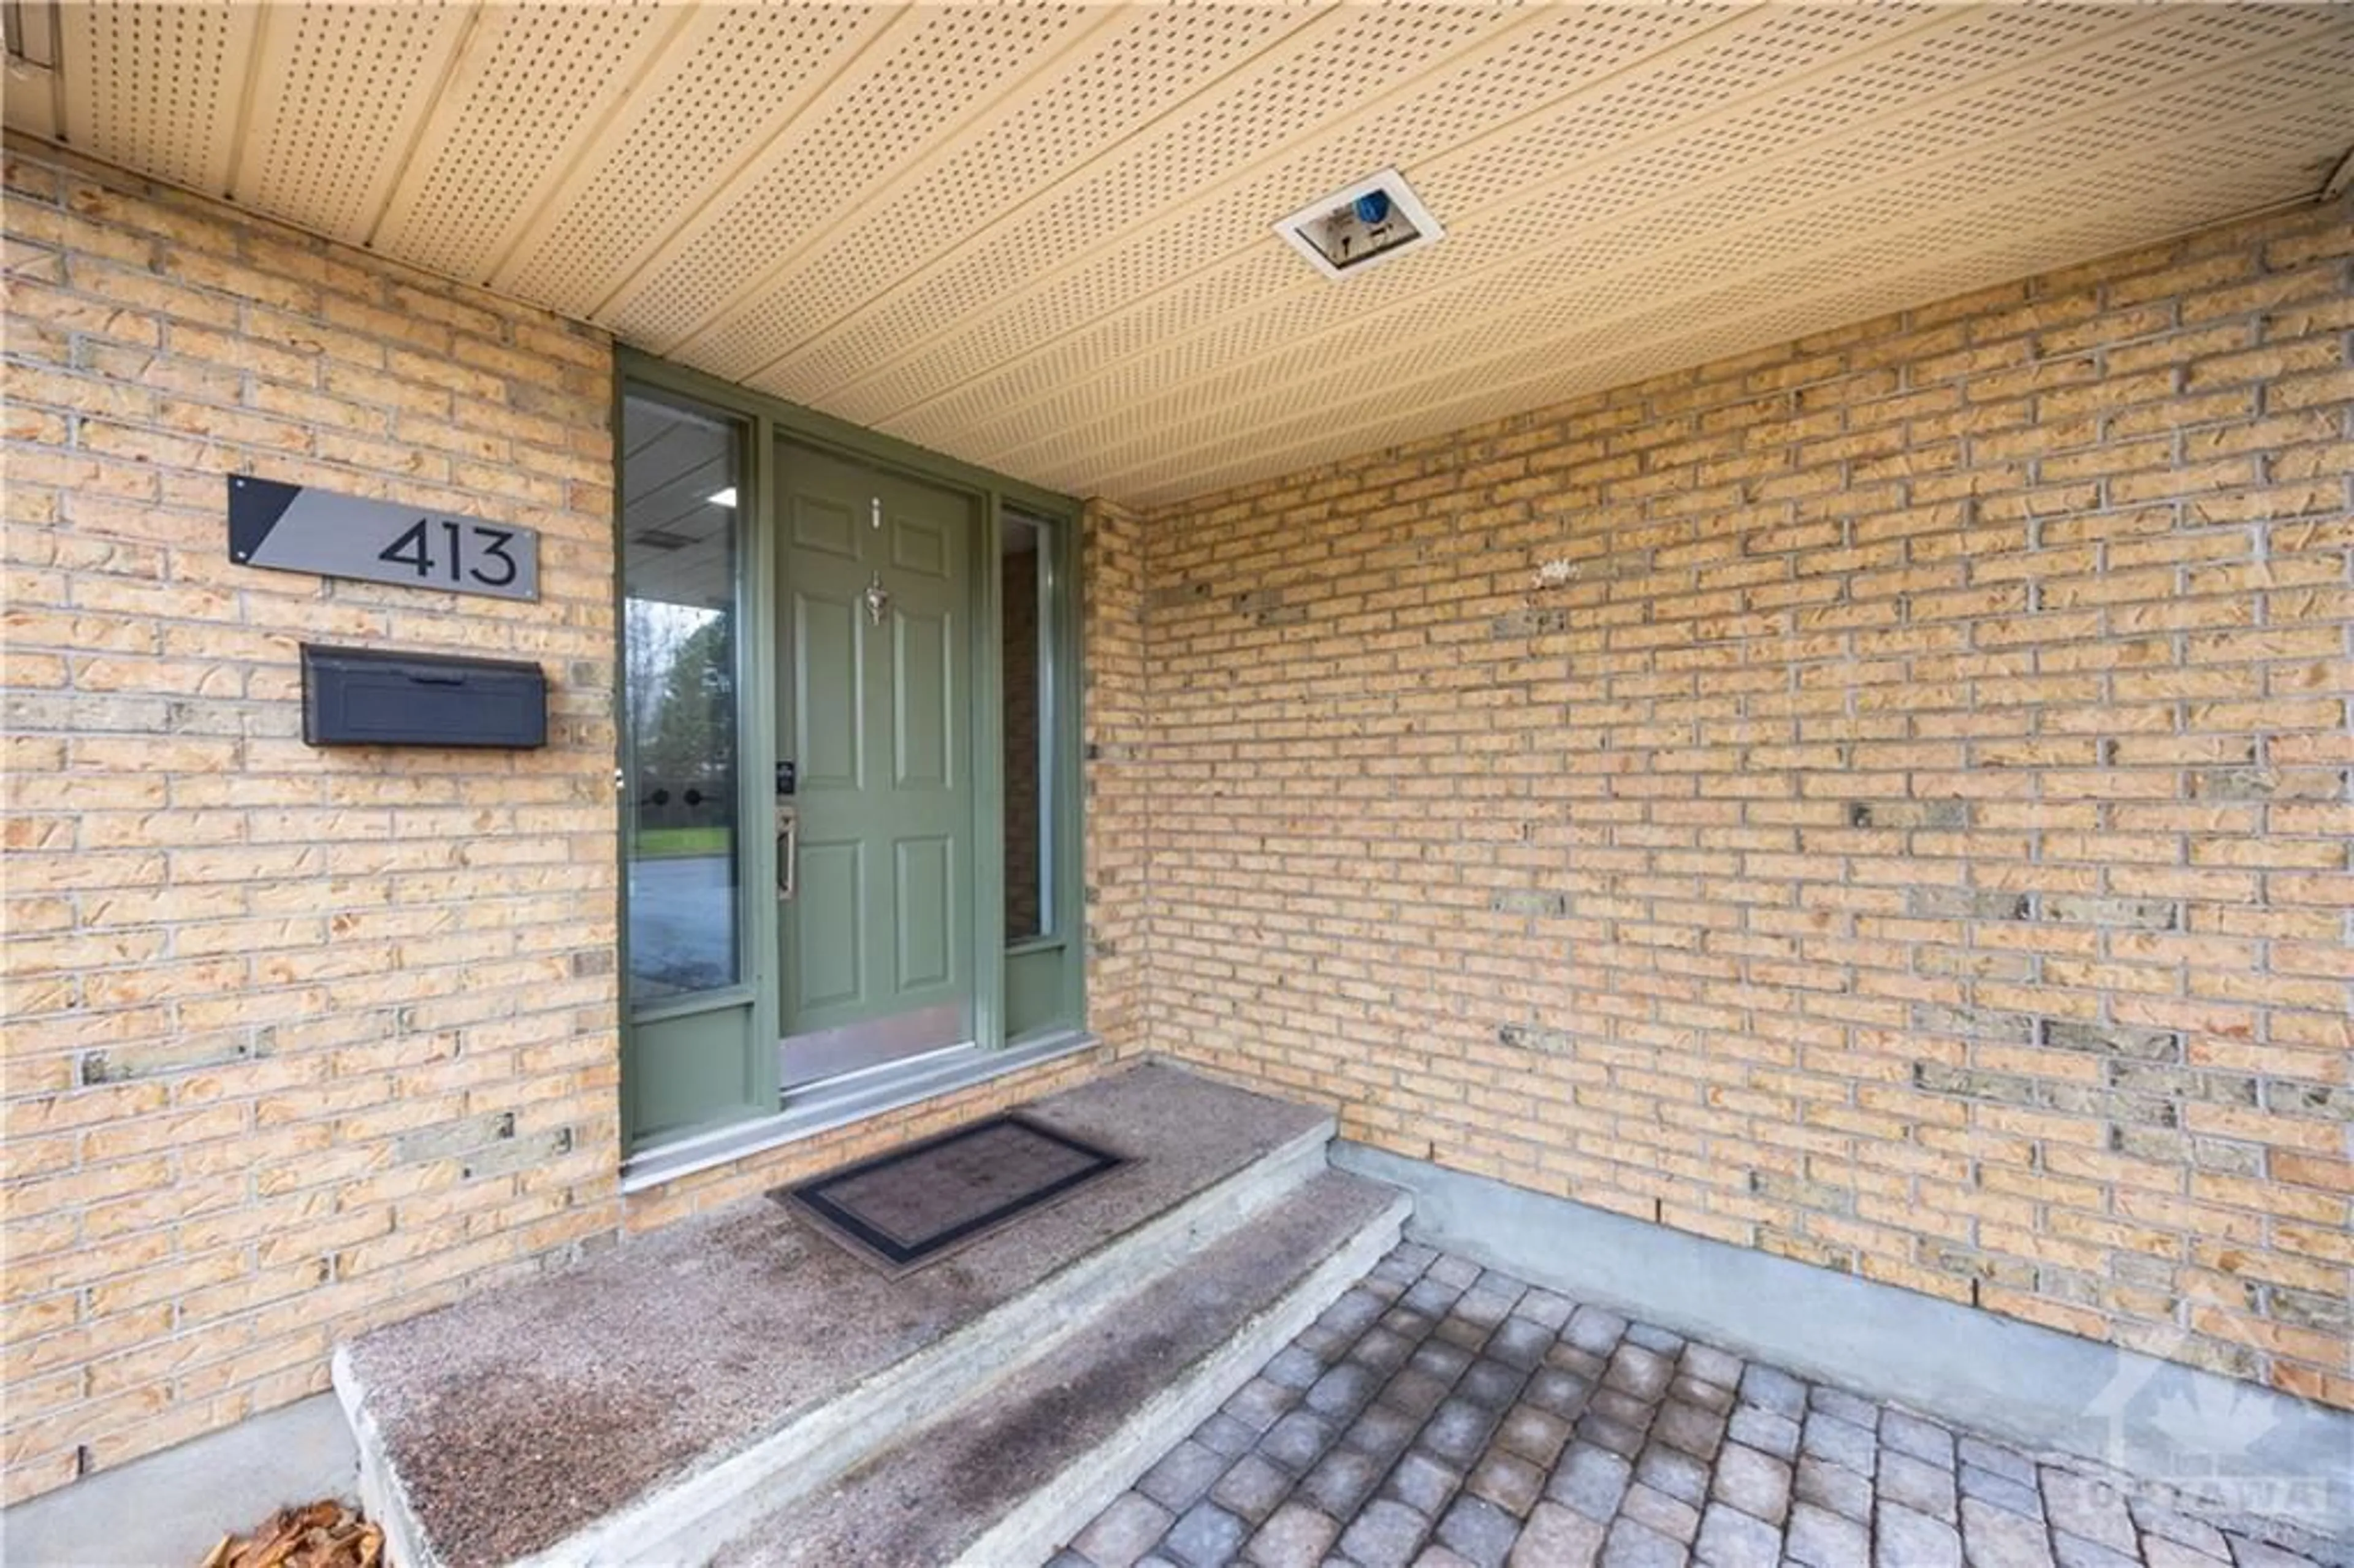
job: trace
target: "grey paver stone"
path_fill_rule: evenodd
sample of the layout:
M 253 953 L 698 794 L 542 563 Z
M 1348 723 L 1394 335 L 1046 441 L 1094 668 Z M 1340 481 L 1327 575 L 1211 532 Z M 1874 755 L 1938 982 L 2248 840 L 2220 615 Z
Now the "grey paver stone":
M 1589 1408 L 1603 1416 L 1640 1430 L 1647 1430 L 1658 1408 L 1654 1404 L 1618 1388 L 1603 1387 L 1596 1390 L 1589 1399 Z
M 1617 1344 L 1629 1326 L 1625 1319 L 1604 1308 L 1589 1305 L 1577 1308 L 1564 1330 L 1563 1337 L 1569 1344 L 1595 1354 L 1606 1356 Z
M 1798 1499 L 1860 1521 L 1870 1519 L 1873 1498 L 1871 1482 L 1838 1463 L 1811 1456 L 1801 1456 L 1797 1462 L 1794 1492 Z
M 2009 1446 L 1977 1436 L 1964 1436 L 1958 1441 L 1959 1458 L 1964 1463 L 2025 1484 L 2033 1485 L 2037 1480 L 2037 1468 L 2031 1458 Z
M 1189 1438 L 1177 1445 L 1151 1467 L 1137 1484 L 1137 1489 L 1173 1511 L 1182 1513 L 1204 1496 L 1228 1467 L 1228 1457 Z
M 1507 1413 L 1500 1427 L 1495 1440 L 1539 1467 L 1549 1468 L 1558 1457 L 1569 1436 L 1569 1425 L 1563 1418 L 1534 1404 L 1522 1403 Z
M 1864 1525 L 1810 1504 L 1801 1503 L 1791 1509 L 1785 1548 L 1790 1559 L 1809 1568 L 1870 1568 L 1870 1538 Z
M 1643 1432 L 1590 1409 L 1576 1424 L 1575 1431 L 1581 1440 L 1609 1449 L 1630 1459 L 1639 1452 L 1643 1445 Z
M 1399 1304 L 1409 1309 L 1425 1315 L 1435 1320 L 1443 1318 L 1461 1293 L 1461 1289 L 1426 1275 L 1399 1298 Z
M 1461 1376 L 1473 1361 L 1473 1354 L 1460 1347 L 1433 1340 L 1420 1346 L 1409 1360 L 1409 1367 L 1422 1370 L 1451 1383 Z
M 1621 1519 L 1634 1519 L 1661 1534 L 1689 1544 L 1696 1534 L 1701 1512 L 1693 1506 L 1638 1482 L 1630 1487 L 1621 1505 Z
M 1482 1351 L 1493 1330 L 1489 1326 L 1451 1312 L 1434 1330 L 1432 1342 L 1449 1344 L 1475 1355 Z
M 1590 1381 L 1561 1369 L 1546 1366 L 1534 1372 L 1522 1394 L 1526 1401 L 1564 1419 L 1573 1416 L 1582 1409 L 1593 1387 Z
M 1330 1446 L 1338 1430 L 1331 1422 L 1308 1411 L 1296 1411 L 1278 1421 L 1257 1446 L 1256 1452 L 1295 1473 L 1305 1471 Z
M 1684 1544 L 1653 1530 L 1636 1520 L 1622 1517 L 1612 1525 L 1606 1536 L 1600 1560 L 1603 1568 L 1683 1568 L 1689 1555 Z
M 2229 1564 L 2229 1557 L 2218 1558 L 2196 1551 L 2185 1545 L 2160 1538 L 2149 1538 L 2143 1542 L 2144 1563 L 2150 1568 L 2219 1568 L 2219 1564 Z
M 1730 1418 L 1726 1435 L 1730 1439 L 1785 1458 L 1793 1458 L 1798 1451 L 1800 1429 L 1797 1422 L 1756 1404 L 1738 1405 Z
M 1528 1282 L 1517 1276 L 1492 1267 L 1483 1268 L 1475 1283 L 1475 1287 L 1511 1295 L 1515 1301 L 1531 1288 Z
M 1521 1519 L 1483 1498 L 1467 1495 L 1458 1499 L 1437 1524 L 1438 1541 L 1480 1568 L 1501 1568 L 1521 1531 Z
M 1683 1337 L 1657 1325 L 1637 1322 L 1630 1325 L 1626 1337 L 1639 1346 L 1671 1358 L 1679 1356 L 1686 1342 Z
M 1522 1372 L 1531 1371 L 1541 1363 L 1554 1337 L 1551 1330 L 1526 1317 L 1513 1316 L 1499 1326 L 1488 1341 L 1487 1354 Z
M 1526 1381 L 1526 1371 L 1484 1356 L 1473 1363 L 1455 1387 L 1456 1396 L 1500 1413 L 1512 1403 Z
M 1263 1377 L 1256 1377 L 1228 1399 L 1222 1411 L 1255 1433 L 1264 1433 L 1297 1402 L 1297 1393 Z
M 1956 1516 L 1956 1478 L 1953 1472 L 1905 1453 L 1884 1448 L 1880 1455 L 1876 1489 L 1882 1499 L 1950 1522 Z
M 1553 1292 L 1539 1288 L 1529 1291 L 1515 1308 L 1515 1315 L 1532 1320 L 1548 1330 L 1556 1332 L 1566 1323 L 1575 1306 L 1570 1299 Z
M 1388 1255 L 1391 1259 L 1397 1260 L 1419 1273 L 1427 1269 L 1442 1256 L 1438 1249 L 1421 1244 L 1402 1241 Z
M 1883 1446 L 1949 1470 L 1956 1467 L 1954 1435 L 1942 1425 L 1904 1410 L 1888 1409 L 1882 1413 L 1879 1434 Z
M 1681 1359 L 1681 1371 L 1699 1381 L 1729 1390 L 1738 1387 L 1745 1364 L 1741 1357 L 1717 1348 L 1694 1342 L 1687 1345 Z
M 1548 1482 L 1546 1497 L 1598 1521 L 1607 1522 L 1616 1513 L 1631 1479 L 1632 1467 L 1628 1458 L 1601 1447 L 1580 1442 L 1568 1449 Z
M 2235 1562 L 2243 1568 L 2315 1568 L 2313 1559 L 2272 1542 L 2256 1540 L 2236 1531 L 2229 1531 L 2227 1536 Z
M 1458 1300 L 1453 1309 L 1454 1315 L 1481 1327 L 1492 1330 L 1503 1323 L 1519 1297 L 1520 1292 L 1507 1292 L 1483 1284 L 1468 1291 Z
M 2025 1482 L 1966 1463 L 1960 1467 L 1958 1486 L 1963 1498 L 1974 1498 L 2003 1510 L 2040 1522 L 2044 1516 L 2041 1495 L 2031 1481 Z
M 1426 1516 L 1436 1516 L 1462 1481 L 1461 1471 L 1419 1451 L 1408 1454 L 1390 1474 L 1386 1490 Z
M 1285 1503 L 1252 1537 L 1246 1549 L 1248 1560 L 1266 1568 L 1296 1568 L 1319 1562 L 1341 1533 L 1340 1522 L 1301 1503 Z
M 1254 1525 L 1267 1519 L 1291 1489 L 1293 1478 L 1261 1457 L 1252 1453 L 1237 1460 L 1212 1488 L 1211 1499 Z
M 1336 1448 L 1323 1457 L 1299 1484 L 1300 1496 L 1337 1518 L 1348 1518 L 1360 1509 L 1378 1488 L 1388 1467 L 1384 1462 L 1356 1449 Z
M 1392 1499 L 1380 1499 L 1364 1509 L 1349 1524 L 1339 1541 L 1340 1552 L 1367 1568 L 1402 1568 L 1412 1561 L 1427 1532 L 1429 1521 L 1422 1515 Z
M 1427 1277 L 1443 1284 L 1460 1289 L 1468 1288 L 1479 1279 L 1483 1271 L 1481 1266 L 1466 1258 L 1452 1255 L 1441 1254 L 1434 1258 L 1426 1269 Z
M 2104 1483 L 2045 1466 L 2041 1472 L 2041 1488 L 2046 1515 L 2054 1529 L 2124 1553 L 2138 1552 L 2138 1538 L 2122 1495 Z
M 1575 1374 L 1590 1383 L 1598 1382 L 1607 1363 L 1607 1353 L 1598 1353 L 1583 1349 L 1565 1340 L 1557 1339 L 1544 1357 L 1545 1364 Z
M 1672 1400 L 1662 1407 L 1651 1428 L 1651 1437 L 1704 1460 L 1713 1457 L 1725 1435 L 1727 1424 L 1725 1416 L 1690 1404 Z
M 1311 1324 L 1294 1339 L 1294 1344 L 1328 1363 L 1341 1359 L 1357 1337 L 1354 1332 L 1329 1326 L 1320 1321 Z
M 1362 1411 L 1341 1436 L 1341 1445 L 1384 1458 L 1392 1457 L 1405 1449 L 1419 1429 L 1418 1419 L 1384 1404 L 1375 1404 Z
M 1152 1550 L 1174 1520 L 1174 1515 L 1138 1492 L 1129 1491 L 1114 1499 L 1072 1542 L 1073 1548 L 1100 1568 L 1129 1568 Z
M 1699 1380 L 1679 1371 L 1670 1383 L 1668 1398 L 1699 1407 L 1723 1417 L 1729 1416 L 1736 1402 L 1736 1395 L 1729 1389 Z
M 1862 1427 L 1869 1431 L 1876 1429 L 1881 1408 L 1872 1402 L 1852 1393 L 1826 1385 L 1812 1385 L 1809 1393 L 1809 1404 L 1811 1408 Z
M 1086 1558 L 1075 1551 L 1066 1548 L 1048 1560 L 1043 1568 L 1096 1568 Z
M 1186 1511 L 1164 1537 L 1161 1546 L 1162 1553 L 1191 1568 L 1220 1568 L 1235 1560 L 1250 1531 L 1244 1521 L 1210 1502 L 1203 1500 Z
M 2138 1548 L 2129 1555 L 2105 1545 L 2093 1542 L 2063 1531 L 2053 1530 L 2051 1539 L 2055 1561 L 2063 1568 L 2143 1568 L 2144 1559 Z
M 1730 1445 L 1718 1456 L 1714 1470 L 1712 1492 L 1715 1497 L 1749 1514 L 1776 1524 L 1782 1523 L 1789 1509 L 1792 1482 L 1792 1467 L 1782 1459 L 1740 1445 Z
M 2212 1525 L 2147 1499 L 2128 1498 L 2129 1510 L 2137 1523 L 2149 1535 L 2168 1542 L 2185 1546 L 2206 1556 L 2228 1560 L 2231 1552 L 2221 1531 Z
M 1373 1326 L 1390 1307 L 1387 1298 L 1360 1285 L 1348 1290 L 1318 1318 L 1320 1323 L 1353 1336 Z
M 1746 1514 L 1722 1502 L 1711 1504 L 1703 1515 L 1695 1545 L 1697 1559 L 1713 1568 L 1774 1568 L 1780 1557 L 1781 1531 L 1773 1525 Z
M 1381 1382 L 1373 1372 L 1363 1366 L 1345 1362 L 1325 1372 L 1306 1393 L 1303 1402 L 1309 1408 L 1340 1420 L 1346 1420 L 1372 1399 Z
M 1630 1337 L 1612 1355 L 1605 1383 L 1647 1402 L 1659 1399 L 1664 1393 L 1673 1374 L 1673 1362 L 1667 1356 L 1632 1341 Z
M 1706 1464 L 1691 1455 L 1655 1444 L 1645 1450 L 1636 1464 L 1636 1478 L 1651 1487 L 1697 1507 L 1704 1501 L 1710 1486 L 1711 1471 Z
M 1288 1388 L 1305 1391 L 1325 1372 L 1325 1363 L 1320 1358 L 1294 1342 L 1278 1353 L 1261 1371 L 1261 1375 Z
M 1873 1475 L 1877 1444 L 1871 1431 L 1819 1411 L 1808 1414 L 1802 1432 L 1801 1451 L 1836 1462 L 1868 1478 Z
M 1417 1344 L 1428 1336 L 1435 1326 L 1435 1319 L 1399 1304 L 1385 1313 L 1379 1326 L 1408 1341 Z
M 1443 1544 L 1432 1543 L 1426 1545 L 1414 1562 L 1411 1568 L 1479 1568 L 1478 1564 Z
M 1347 1361 L 1363 1368 L 1373 1374 L 1376 1383 L 1404 1364 L 1418 1342 L 1420 1336 L 1410 1337 L 1384 1325 L 1377 1325 L 1368 1330 L 1348 1352 Z
M 1525 1526 L 1509 1561 L 1510 1568 L 1588 1568 L 1601 1549 L 1605 1534 L 1603 1524 L 1560 1504 L 1547 1501 L 1539 1503 Z
M 1475 1461 L 1484 1447 L 1499 1418 L 1500 1413 L 1458 1396 L 1447 1400 L 1431 1416 L 1424 1429 L 1420 1443 L 1439 1457 L 1459 1467 L 1467 1467 Z
M 1874 1541 L 1875 1568 L 1959 1568 L 1963 1562 L 1961 1540 L 1955 1525 L 1884 1499 L 1878 1510 Z
M 1802 1381 L 1783 1371 L 1753 1363 L 1744 1370 L 1740 1386 L 1740 1393 L 1744 1400 L 1795 1420 L 1802 1419 L 1807 1406 L 1807 1386 Z
M 1974 1568 L 2048 1568 L 2052 1561 L 2045 1530 L 2041 1524 L 1974 1499 L 1965 1499 L 1959 1509 L 1966 1561 Z
M 1546 1478 L 1543 1469 L 1500 1447 L 1492 1447 L 1465 1480 L 1465 1489 L 1516 1517 L 1525 1517 L 1540 1497 Z
M 1232 1458 L 1245 1452 L 1256 1442 L 1257 1433 L 1222 1411 L 1204 1421 L 1193 1434 L 1193 1441 Z
M 1380 1396 L 1382 1402 L 1418 1419 L 1426 1416 L 1446 1398 L 1452 1385 L 1449 1379 L 1410 1364 L 1394 1374 L 1384 1388 Z

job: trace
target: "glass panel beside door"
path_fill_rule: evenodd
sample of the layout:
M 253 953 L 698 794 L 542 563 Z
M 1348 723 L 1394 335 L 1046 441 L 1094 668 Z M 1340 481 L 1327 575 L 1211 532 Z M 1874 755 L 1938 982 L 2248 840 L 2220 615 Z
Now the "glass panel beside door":
M 739 495 L 749 490 L 743 421 L 632 385 L 622 398 L 620 526 L 621 809 L 626 1004 L 632 1018 L 624 1072 L 624 1118 L 632 1139 L 722 1122 L 773 1105 L 774 1089 L 748 1050 L 753 1000 L 745 944 L 747 870 L 739 726 L 742 662 Z
M 966 494 L 786 440 L 776 444 L 777 765 L 774 800 L 780 1002 L 779 1082 L 787 1088 L 877 1067 L 973 1039 L 973 888 L 977 792 L 972 761 L 974 680 L 971 652 L 977 503 Z

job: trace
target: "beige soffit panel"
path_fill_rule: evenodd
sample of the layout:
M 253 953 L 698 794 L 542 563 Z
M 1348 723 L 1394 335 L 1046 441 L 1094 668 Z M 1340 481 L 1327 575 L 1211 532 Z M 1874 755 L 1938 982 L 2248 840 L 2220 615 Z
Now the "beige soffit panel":
M 58 8 L 60 66 L 67 73 L 65 126 L 68 141 L 154 177 L 216 196 L 228 190 L 239 118 L 228 108 L 243 100 L 261 6 L 216 4 L 65 5 Z
M 376 230 L 375 244 L 387 253 L 443 275 L 476 282 L 484 281 L 586 143 L 695 16 L 693 6 L 642 0 L 636 4 L 588 6 L 497 4 L 474 9 L 472 37 L 433 99 L 429 120 Z
M 1496 220 L 1456 220 L 1450 270 L 1434 281 L 1416 259 L 1365 281 L 1363 308 L 1331 312 L 1335 289 L 1294 285 L 1252 318 L 1223 321 L 1162 340 L 1144 376 L 1075 387 L 1026 442 L 986 436 L 1016 464 L 1043 461 L 1051 472 L 1083 450 L 1097 465 L 1092 482 L 1116 483 L 1143 450 L 1196 463 L 1202 449 L 1183 444 L 1203 424 L 1244 417 L 1257 440 L 1266 440 L 1264 418 L 1302 397 L 1331 417 L 1336 365 L 1382 388 L 1403 388 L 1397 367 L 1441 360 L 1446 370 L 1467 369 L 1489 353 L 1613 317 L 1763 263 L 1821 254 L 1868 266 L 1856 242 L 1973 199 L 2030 190 L 2104 157 L 2190 149 L 2176 139 L 2220 127 L 2216 154 L 2168 172 L 2161 157 L 2142 186 L 2118 184 L 2111 200 L 2190 185 L 2207 193 L 2201 212 L 2221 217 L 2264 198 L 2244 182 L 2249 166 L 2295 170 L 2295 148 L 2327 137 L 2333 96 L 2342 122 L 2350 35 L 2282 28 L 2271 49 L 2221 63 L 2197 47 L 2200 14 L 2187 9 L 2162 55 L 2144 49 L 2166 90 L 2121 107 L 2105 101 L 2122 68 L 2089 73 L 2088 106 L 2057 114 L 2058 90 L 2017 95 L 2007 118 L 1992 92 L 1873 134 L 1835 136 L 1805 159 L 1763 159 L 1712 182 L 1674 182 L 1614 203 L 1615 159 L 1596 181 L 1565 180 L 1559 197 L 1513 207 L 1502 246 Z M 2302 99 L 2311 100 L 2298 130 L 2258 153 L 2271 110 Z M 2024 208 L 2004 205 L 2011 228 L 1956 231 L 1967 245 L 2016 233 Z M 1429 196 L 1446 212 L 1445 182 L 1433 174 Z M 2063 203 L 2033 209 L 2073 217 Z M 1517 244 L 1532 229 L 1542 243 Z
M 10 66 L 7 122 L 135 169 L 610 328 L 638 345 L 1031 481 L 1150 503 L 1414 439 L 2116 249 L 2317 192 L 2354 140 L 2354 5 L 2302 4 L 1101 4 L 1045 0 L 942 5 L 445 0 L 77 0 L 35 9 L 55 30 Z M 1335 283 L 1320 279 L 1269 230 L 1278 217 L 1394 164 L 1447 228 L 1440 244 Z
M 235 198 L 347 244 L 367 243 L 472 16 L 468 7 L 394 4 L 374 5 L 273 4 L 251 5 L 257 27 L 251 70 L 227 188 Z

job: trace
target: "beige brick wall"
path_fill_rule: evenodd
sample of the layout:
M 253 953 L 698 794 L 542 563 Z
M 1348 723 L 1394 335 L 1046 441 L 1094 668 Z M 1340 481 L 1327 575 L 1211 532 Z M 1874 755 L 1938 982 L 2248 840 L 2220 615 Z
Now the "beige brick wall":
M 1280 1091 L 1337 1099 L 1347 1136 L 1677 1227 L 2354 1405 L 2349 1351 L 2354 758 L 2354 231 L 2343 205 L 2232 228 L 1146 516 L 1150 1043 Z
M 592 1247 L 1087 1078 L 1111 1054 L 1093 1052 L 635 1195 L 619 1196 L 610 345 L 591 331 L 13 137 L 6 156 L 5 499 L 5 932 L 0 1442 L 10 1502 L 322 1389 L 335 1340 Z M 520 604 L 235 567 L 227 560 L 223 476 L 239 471 L 517 522 L 541 531 L 543 599 Z M 535 659 L 552 681 L 551 745 L 542 752 L 316 751 L 300 743 L 298 645 L 305 640 Z M 1092 933 L 1106 952 L 1089 1003 L 1107 1037 L 1131 1044 L 1141 1019 L 1141 827 L 1131 745 L 1087 765 L 1088 788 L 1115 800 L 1090 825 Z M 1091 519 L 1088 549 L 1114 590 L 1087 606 L 1089 736 L 1140 733 L 1140 567 L 1130 518 Z
M 15 1499 L 321 1388 L 333 1340 L 617 1230 L 610 348 L 598 334 L 15 140 L 6 164 L 6 716 L 5 1494 Z M 227 560 L 223 476 L 241 471 L 511 521 L 540 530 L 542 599 L 524 604 L 250 569 Z M 298 644 L 306 640 L 533 659 L 551 676 L 551 743 L 538 751 L 312 750 L 301 742 Z

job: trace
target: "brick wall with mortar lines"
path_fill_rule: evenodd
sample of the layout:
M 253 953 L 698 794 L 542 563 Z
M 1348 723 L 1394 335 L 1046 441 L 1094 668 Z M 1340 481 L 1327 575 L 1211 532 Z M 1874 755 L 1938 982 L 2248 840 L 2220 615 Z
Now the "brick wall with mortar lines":
M 1278 1091 L 1338 1100 L 1346 1136 L 1658 1222 L 2350 1405 L 2352 767 L 2354 229 L 2344 204 L 2242 225 L 1147 516 L 1152 1045 Z
M 12 1500 L 323 1388 L 334 1340 L 550 1259 L 617 1225 L 610 350 L 600 334 L 16 140 L 6 170 L 6 623 L 5 1462 Z M 241 471 L 514 522 L 541 531 L 542 599 L 526 604 L 243 568 L 226 559 L 225 474 Z M 550 744 L 542 751 L 312 750 L 301 743 L 298 645 L 305 640 L 533 659 L 551 675 Z

